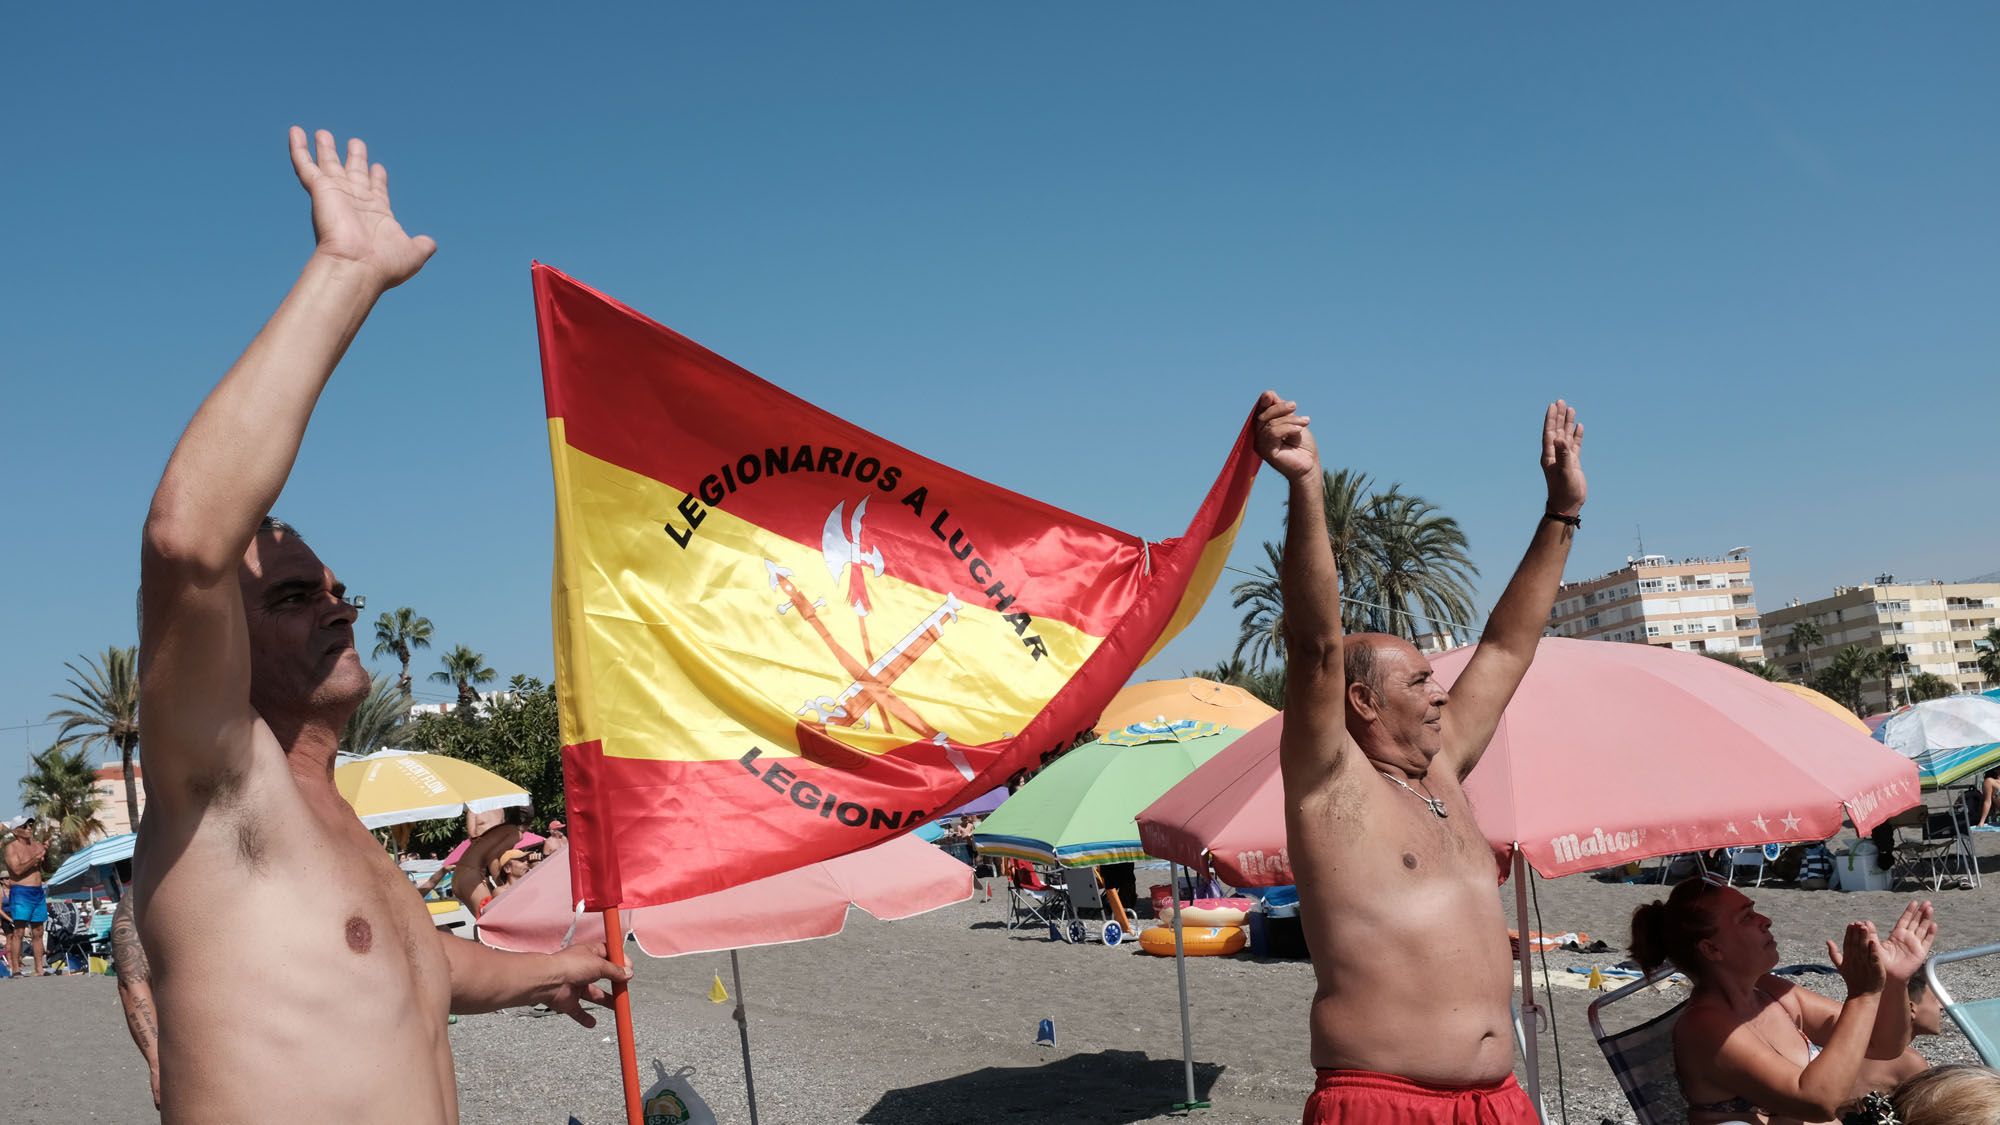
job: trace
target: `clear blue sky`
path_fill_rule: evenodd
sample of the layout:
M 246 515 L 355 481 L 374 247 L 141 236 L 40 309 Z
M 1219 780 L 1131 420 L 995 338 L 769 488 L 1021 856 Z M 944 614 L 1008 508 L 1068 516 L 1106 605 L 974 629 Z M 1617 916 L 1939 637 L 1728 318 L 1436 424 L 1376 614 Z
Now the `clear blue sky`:
M 0 283 L 3 382 L 0 728 L 42 718 L 68 658 L 132 641 L 137 531 L 163 461 L 192 409 L 274 306 L 310 250 L 307 207 L 283 152 L 289 123 L 362 135 L 393 172 L 399 216 L 442 246 L 422 276 L 384 301 L 330 386 L 280 507 L 374 610 L 408 603 L 502 671 L 548 675 L 551 494 L 528 277 L 531 258 L 555 264 L 786 387 L 920 452 L 1153 539 L 1179 532 L 1258 390 L 1278 386 L 1312 413 L 1326 460 L 1404 482 L 1465 523 L 1490 605 L 1541 510 L 1535 446 L 1542 404 L 1563 394 L 1582 408 L 1592 495 L 1571 576 L 1616 567 L 1635 546 L 1687 555 L 1751 544 L 1763 607 L 1881 572 L 1951 579 L 2000 568 L 1996 264 L 2000 259 L 2000 14 L 1985 6 L 1682 5 L 1382 6 L 1366 11 L 1285 5 L 634 5 L 622 12 L 499 3 L 466 7 L 242 5 L 236 14 L 30 5 L 11 15 L 4 92 L 6 264 Z M 1223 597 L 1150 670 L 1167 674 L 1227 656 L 1236 631 Z M 1246 567 L 1280 531 L 1280 491 L 1267 473 L 1235 556 Z M 29 750 L 47 744 L 50 728 L 0 731 L 0 811 Z

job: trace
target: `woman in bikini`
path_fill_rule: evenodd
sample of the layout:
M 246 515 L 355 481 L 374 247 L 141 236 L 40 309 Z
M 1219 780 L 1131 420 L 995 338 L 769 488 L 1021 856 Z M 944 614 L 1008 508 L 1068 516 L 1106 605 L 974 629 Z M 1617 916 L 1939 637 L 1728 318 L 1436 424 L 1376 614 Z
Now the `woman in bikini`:
M 1864 1058 L 1896 1059 L 1911 1037 L 1906 983 L 1928 959 L 1936 928 L 1930 903 L 1911 903 L 1886 939 L 1869 922 L 1848 925 L 1842 950 L 1829 941 L 1826 948 L 1848 987 L 1846 1002 L 1837 1002 L 1771 974 L 1779 959 L 1769 922 L 1743 893 L 1718 881 L 1697 877 L 1678 884 L 1668 899 L 1641 907 L 1633 916 L 1632 954 L 1648 970 L 1670 961 L 1694 981 L 1694 992 L 1675 1028 L 1676 1065 L 1682 1091 L 1689 1105 L 1688 1125 L 1831 1123 L 1851 1096 Z

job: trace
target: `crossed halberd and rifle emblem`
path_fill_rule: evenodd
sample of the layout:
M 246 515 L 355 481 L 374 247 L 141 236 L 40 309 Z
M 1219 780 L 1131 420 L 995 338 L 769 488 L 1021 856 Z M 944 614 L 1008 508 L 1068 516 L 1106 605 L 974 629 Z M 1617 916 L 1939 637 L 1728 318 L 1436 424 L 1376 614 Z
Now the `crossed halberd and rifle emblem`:
M 859 620 L 862 654 L 858 660 L 831 632 L 819 611 L 826 607 L 825 598 L 808 598 L 791 579 L 794 571 L 765 558 L 764 564 L 771 587 L 786 596 L 774 609 L 781 616 L 793 611 L 811 627 L 851 681 L 838 695 L 820 695 L 807 699 L 794 713 L 816 727 L 869 728 L 868 713 L 878 710 L 884 731 L 893 732 L 897 721 L 944 749 L 946 756 L 969 781 L 975 774 L 964 754 L 895 691 L 893 684 L 941 638 L 946 623 L 957 623 L 962 604 L 954 594 L 946 592 L 940 605 L 879 656 L 873 655 L 867 624 L 872 608 L 865 583 L 871 570 L 876 578 L 885 573 L 884 559 L 879 547 L 863 547 L 863 521 L 868 499 L 861 499 L 848 520 L 843 501 L 830 512 L 823 529 L 822 554 L 831 580 L 838 585 L 844 570 L 848 576 L 848 605 Z

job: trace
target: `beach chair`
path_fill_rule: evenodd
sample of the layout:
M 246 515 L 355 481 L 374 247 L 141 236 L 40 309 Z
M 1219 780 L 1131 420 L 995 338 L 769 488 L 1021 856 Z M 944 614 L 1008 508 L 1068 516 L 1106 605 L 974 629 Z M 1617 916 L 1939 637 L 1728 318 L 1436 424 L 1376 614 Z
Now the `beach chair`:
M 1597 1043 L 1634 1112 L 1638 1125 L 1680 1125 L 1686 1120 L 1687 1106 L 1679 1087 L 1674 1058 L 1674 1029 L 1687 1004 L 1684 999 L 1666 1012 L 1617 1033 L 1607 1032 L 1602 1017 L 1603 1010 L 1616 1002 L 1650 989 L 1673 974 L 1666 965 L 1646 976 L 1595 999 L 1587 1009 L 1587 1019 Z
M 1890 872 L 1892 883 L 1905 878 L 1918 882 L 1928 882 L 1933 893 L 1942 889 L 1946 878 L 1960 854 L 1960 843 L 1955 810 L 1935 810 L 1919 805 L 1893 816 L 1887 823 L 1895 829 L 1894 862 Z
M 1066 890 L 1050 886 L 1032 864 L 1021 863 L 1017 865 L 1009 882 L 1010 915 L 1007 927 L 1010 931 L 1024 925 L 1048 926 L 1051 933 L 1068 932 L 1068 924 L 1074 916 Z
M 1728 879 L 1733 884 L 1738 872 L 1745 868 L 1754 868 L 1753 887 L 1760 887 L 1767 866 L 1775 863 L 1783 853 L 1783 845 L 1771 843 L 1760 846 L 1740 847 L 1725 849 L 1730 863 Z
M 1948 992 L 1937 971 L 1940 965 L 2000 954 L 2000 943 L 1934 955 L 1926 964 L 1925 973 L 1928 984 L 1938 997 L 1942 1009 L 1962 1031 L 1988 1067 L 2000 1067 L 2000 998 L 1963 1001 L 1954 997 Z

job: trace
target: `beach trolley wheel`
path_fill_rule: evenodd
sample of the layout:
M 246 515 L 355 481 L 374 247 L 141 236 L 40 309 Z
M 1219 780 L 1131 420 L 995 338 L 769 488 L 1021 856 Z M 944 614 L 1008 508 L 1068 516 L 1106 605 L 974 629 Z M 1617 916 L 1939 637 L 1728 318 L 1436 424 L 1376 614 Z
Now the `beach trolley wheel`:
M 1085 944 L 1088 939 L 1088 931 L 1083 921 L 1079 918 L 1074 918 L 1069 919 L 1067 939 L 1071 944 Z
M 1115 921 L 1110 921 L 1105 923 L 1102 934 L 1103 943 L 1109 947 L 1115 947 L 1121 943 L 1125 936 L 1123 928 Z

